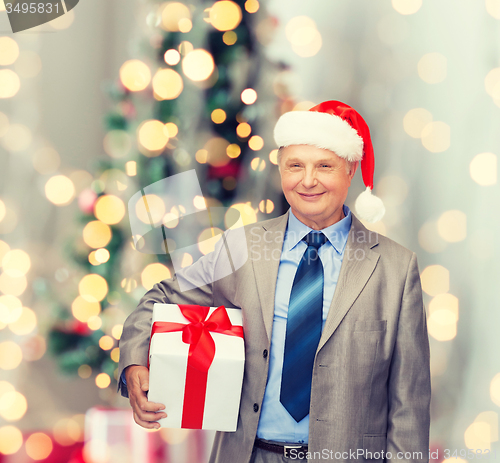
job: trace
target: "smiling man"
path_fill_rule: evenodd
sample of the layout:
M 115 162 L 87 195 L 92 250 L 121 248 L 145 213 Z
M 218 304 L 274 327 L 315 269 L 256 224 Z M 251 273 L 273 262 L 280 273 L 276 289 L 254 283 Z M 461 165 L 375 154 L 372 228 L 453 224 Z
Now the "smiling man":
M 215 463 L 276 463 L 285 461 L 407 461 L 423 463 L 428 461 L 430 383 L 428 338 L 416 255 L 387 238 L 367 230 L 344 203 L 359 161 L 367 189 L 356 201 L 357 215 L 372 222 L 380 219 L 384 211 L 381 200 L 372 195 L 374 160 L 369 130 L 365 122 L 354 109 L 338 101 L 327 101 L 307 111 L 286 113 L 279 120 L 275 129 L 282 188 L 291 209 L 283 216 L 246 227 L 247 247 L 239 247 L 251 257 L 243 266 L 224 278 L 215 278 L 225 264 L 220 241 L 215 250 L 169 280 L 164 280 L 147 293 L 126 321 L 120 344 L 120 370 L 126 378 L 119 385 L 124 395 L 129 395 L 136 422 L 147 428 L 158 427 L 157 420 L 169 413 L 162 405 L 147 401 L 148 380 L 147 353 L 152 306 L 156 302 L 238 307 L 243 310 L 246 360 L 239 419 L 236 433 L 217 433 L 211 459 Z M 207 282 L 195 289 L 183 292 L 178 288 L 180 278 Z M 235 239 L 227 232 L 227 242 Z

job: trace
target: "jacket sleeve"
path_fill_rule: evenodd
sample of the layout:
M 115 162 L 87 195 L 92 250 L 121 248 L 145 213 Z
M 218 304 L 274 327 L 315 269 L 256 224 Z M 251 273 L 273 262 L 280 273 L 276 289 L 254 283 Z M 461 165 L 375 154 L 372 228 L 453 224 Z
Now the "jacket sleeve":
M 386 455 L 388 461 L 398 461 L 428 463 L 431 388 L 430 377 L 430 358 L 425 309 L 423 303 L 421 285 L 416 256 L 413 252 L 408 268 L 401 304 L 396 340 L 389 374 L 388 395 L 389 406 Z
M 192 265 L 182 270 L 169 279 L 164 280 L 157 284 L 143 296 L 135 310 L 129 315 L 124 324 L 122 335 L 119 342 L 120 354 L 118 373 L 118 390 L 124 397 L 128 397 L 128 392 L 123 373 L 126 367 L 133 365 L 147 366 L 149 342 L 153 307 L 155 303 L 193 304 L 209 306 L 213 306 L 212 285 L 214 280 L 215 264 L 222 248 L 222 238 L 217 244 L 214 251 L 202 257 Z

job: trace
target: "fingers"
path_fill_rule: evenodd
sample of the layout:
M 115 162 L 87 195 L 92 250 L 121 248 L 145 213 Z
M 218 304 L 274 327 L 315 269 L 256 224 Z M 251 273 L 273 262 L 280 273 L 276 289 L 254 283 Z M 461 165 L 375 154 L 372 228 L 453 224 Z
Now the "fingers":
M 139 425 L 145 428 L 150 429 L 158 429 L 160 428 L 160 424 L 156 422 L 152 422 L 140 419 L 136 412 L 133 413 L 135 422 Z

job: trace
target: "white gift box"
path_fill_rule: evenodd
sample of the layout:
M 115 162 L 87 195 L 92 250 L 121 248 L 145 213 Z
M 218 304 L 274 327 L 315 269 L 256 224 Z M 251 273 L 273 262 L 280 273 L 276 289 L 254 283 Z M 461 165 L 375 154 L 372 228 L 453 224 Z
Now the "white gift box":
M 157 332 L 152 336 L 149 355 L 150 365 L 150 379 L 148 397 L 149 401 L 164 404 L 168 417 L 158 421 L 162 427 L 179 428 L 185 427 L 224 431 L 236 431 L 244 369 L 244 341 L 242 337 L 214 332 L 209 332 L 215 344 L 215 355 L 208 371 L 206 387 L 196 394 L 196 403 L 206 391 L 204 407 L 196 407 L 195 413 L 202 414 L 202 426 L 183 426 L 183 412 L 185 418 L 186 377 L 190 344 L 183 342 L 182 326 L 178 331 L 166 332 Z M 156 322 L 169 322 L 175 324 L 188 325 L 192 322 L 185 318 L 177 304 L 161 304 L 155 303 L 153 312 L 152 325 Z M 239 309 L 225 308 L 232 326 L 242 327 L 242 315 Z M 213 307 L 208 311 L 207 320 L 217 308 Z M 193 401 L 187 401 L 186 406 L 193 408 Z M 200 389 L 200 384 L 194 384 L 195 388 Z

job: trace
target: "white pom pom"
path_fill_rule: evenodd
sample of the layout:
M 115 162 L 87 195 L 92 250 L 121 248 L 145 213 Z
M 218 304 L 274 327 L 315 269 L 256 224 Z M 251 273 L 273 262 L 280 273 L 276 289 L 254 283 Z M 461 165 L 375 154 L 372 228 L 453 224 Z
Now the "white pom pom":
M 356 214 L 359 218 L 371 223 L 377 222 L 384 216 L 385 212 L 385 208 L 381 199 L 371 193 L 371 190 L 368 186 L 365 191 L 360 194 L 356 200 L 355 205 Z

